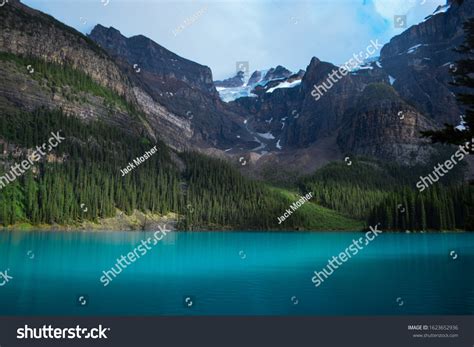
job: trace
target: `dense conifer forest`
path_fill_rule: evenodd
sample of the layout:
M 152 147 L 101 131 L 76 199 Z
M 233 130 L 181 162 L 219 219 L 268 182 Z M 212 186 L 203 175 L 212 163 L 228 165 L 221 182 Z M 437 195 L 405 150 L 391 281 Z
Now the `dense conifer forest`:
M 474 187 L 462 183 L 464 169 L 463 165 L 454 169 L 442 180 L 422 192 L 417 191 L 415 185 L 420 176 L 426 175 L 436 162 L 447 155 L 442 153 L 432 159 L 429 164 L 421 166 L 405 167 L 368 160 L 356 161 L 351 167 L 341 163 L 333 163 L 320 170 L 313 175 L 302 180 L 300 184 L 303 189 L 315 191 L 315 202 L 351 217 L 367 221 L 368 225 L 374 225 L 380 223 L 383 228 L 394 230 L 443 230 L 470 229 L 472 224 L 470 213 L 474 199 Z
M 118 209 L 130 215 L 135 209 L 163 215 L 175 211 L 180 217 L 180 227 L 187 229 L 206 228 L 229 228 L 280 229 L 276 218 L 295 201 L 291 197 L 262 183 L 243 177 L 236 169 L 226 162 L 190 152 L 175 155 L 161 142 L 156 143 L 145 137 L 136 136 L 99 121 L 84 122 L 73 116 L 67 116 L 63 112 L 40 109 L 33 113 L 21 112 L 0 117 L 0 136 L 7 144 L 13 144 L 22 150 L 14 156 L 9 152 L 3 156 L 3 174 L 14 164 L 26 159 L 28 151 L 46 142 L 54 128 L 59 130 L 65 140 L 33 168 L 0 191 L 0 221 L 5 226 L 24 222 L 34 224 L 72 224 L 87 220 L 94 220 L 115 216 Z M 309 228 L 314 224 L 310 219 L 311 213 L 302 209 L 284 224 L 284 228 Z M 120 170 L 135 158 L 142 155 L 156 144 L 159 151 L 126 176 L 122 177 Z M 331 218 L 339 218 L 342 226 L 351 220 L 335 214 Z M 175 161 L 180 161 L 185 164 L 185 170 L 179 171 Z M 87 212 L 83 212 L 81 204 L 87 205 Z

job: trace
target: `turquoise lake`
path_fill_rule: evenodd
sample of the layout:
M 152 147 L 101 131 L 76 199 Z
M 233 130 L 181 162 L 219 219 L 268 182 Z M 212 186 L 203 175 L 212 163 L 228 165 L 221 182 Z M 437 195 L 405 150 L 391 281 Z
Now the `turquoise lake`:
M 6 271 L 12 278 L 0 288 L 0 315 L 462 315 L 474 314 L 474 233 L 406 234 L 384 233 L 341 266 L 317 288 L 311 280 L 315 270 L 321 271 L 332 256 L 336 256 L 363 234 L 354 232 L 172 232 L 141 257 L 127 267 L 106 287 L 100 282 L 101 272 L 114 266 L 117 258 L 130 252 L 152 233 L 146 232 L 23 232 L 0 232 L 0 272 Z

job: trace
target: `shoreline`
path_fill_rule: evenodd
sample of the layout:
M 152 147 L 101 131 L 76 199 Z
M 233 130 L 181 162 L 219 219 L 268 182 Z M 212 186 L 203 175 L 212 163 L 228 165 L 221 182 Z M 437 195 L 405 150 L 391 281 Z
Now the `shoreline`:
M 83 226 L 59 225 L 39 225 L 37 226 L 23 223 L 15 226 L 1 227 L 0 232 L 86 232 L 104 232 L 108 233 L 115 232 L 154 232 L 159 227 L 142 229 L 140 228 L 118 228 L 114 229 L 108 228 L 102 225 L 95 225 L 95 227 Z M 333 230 L 308 230 L 302 229 L 294 230 L 272 229 L 233 229 L 228 227 L 214 228 L 202 228 L 191 230 L 179 230 L 175 228 L 176 224 L 176 220 L 169 220 L 163 224 L 171 225 L 170 231 L 182 233 L 194 233 L 207 232 L 220 233 L 224 232 L 229 233 L 235 232 L 256 233 L 363 233 L 368 230 L 331 229 Z M 470 233 L 474 233 L 474 231 L 460 230 L 436 230 L 414 231 L 409 232 L 398 230 L 383 230 L 383 233 L 398 234 L 447 234 Z
M 129 216 L 117 209 L 114 217 L 99 219 L 98 222 L 86 221 L 74 224 L 46 224 L 34 225 L 27 223 L 19 223 L 5 227 L 0 227 L 0 232 L 27 232 L 31 231 L 50 232 L 150 232 L 155 231 L 161 226 L 165 225 L 170 231 L 177 232 L 190 232 L 194 233 L 205 232 L 220 232 L 275 233 L 279 232 L 284 233 L 349 233 L 354 232 L 361 233 L 366 232 L 369 228 L 337 229 L 306 229 L 302 228 L 292 229 L 271 228 L 267 229 L 256 229 L 248 228 L 244 229 L 227 226 L 217 225 L 208 225 L 194 226 L 192 230 L 178 230 L 178 225 L 180 216 L 175 213 L 169 213 L 165 215 L 146 213 L 136 210 Z M 433 234 L 474 232 L 474 231 L 458 230 L 431 230 L 419 231 L 383 230 L 384 233 L 419 234 L 428 233 Z

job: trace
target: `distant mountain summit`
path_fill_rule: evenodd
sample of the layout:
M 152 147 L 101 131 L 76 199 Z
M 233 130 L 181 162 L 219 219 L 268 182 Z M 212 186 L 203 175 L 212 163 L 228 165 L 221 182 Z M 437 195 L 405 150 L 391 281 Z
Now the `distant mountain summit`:
M 226 102 L 230 102 L 242 97 L 256 97 L 263 93 L 270 92 L 270 93 L 279 88 L 292 88 L 300 83 L 304 75 L 304 69 L 295 74 L 284 67 L 279 65 L 278 67 L 265 70 L 258 70 L 254 71 L 248 80 L 245 80 L 245 76 L 243 72 L 239 72 L 236 76 L 222 81 L 216 81 L 215 83 L 221 99 Z
M 216 87 L 225 88 L 231 88 L 242 87 L 245 83 L 245 72 L 243 71 L 238 71 L 236 75 L 236 76 L 226 79 L 222 81 L 215 81 L 214 83 Z
M 278 79 L 283 79 L 288 77 L 292 75 L 292 72 L 280 65 L 279 65 L 275 68 L 271 68 L 266 74 L 264 78 L 264 79 L 268 81 Z

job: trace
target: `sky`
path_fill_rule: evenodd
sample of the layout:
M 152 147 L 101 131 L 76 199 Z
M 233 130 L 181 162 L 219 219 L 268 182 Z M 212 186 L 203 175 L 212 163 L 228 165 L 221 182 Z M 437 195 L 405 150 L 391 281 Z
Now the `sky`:
M 96 24 L 114 27 L 127 37 L 142 34 L 175 53 L 181 56 L 212 68 L 214 80 L 227 78 L 236 74 L 236 62 L 248 62 L 250 72 L 282 65 L 294 72 L 306 68 L 313 56 L 335 64 L 343 64 L 355 54 L 365 50 L 373 39 L 385 44 L 393 37 L 403 32 L 407 28 L 396 28 L 394 16 L 405 16 L 408 27 L 420 22 L 440 5 L 444 5 L 446 0 L 250 0 L 243 1 L 231 0 L 181 0 L 177 1 L 161 0 L 22 0 L 26 5 L 42 11 L 85 34 L 89 33 Z

